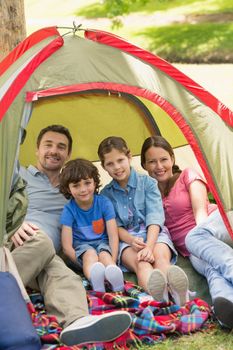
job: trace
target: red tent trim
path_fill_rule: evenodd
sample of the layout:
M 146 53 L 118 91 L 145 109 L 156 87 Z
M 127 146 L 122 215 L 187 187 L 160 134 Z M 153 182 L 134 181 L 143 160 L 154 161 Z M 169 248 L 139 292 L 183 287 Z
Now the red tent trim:
M 20 57 L 28 50 L 33 46 L 40 42 L 41 41 L 51 36 L 60 36 L 60 34 L 56 28 L 57 27 L 47 27 L 49 28 L 44 28 L 35 32 L 29 36 L 13 49 L 0 63 L 0 76 Z
M 3 118 L 5 113 L 21 90 L 24 86 L 36 68 L 45 60 L 63 45 L 63 41 L 62 37 L 58 37 L 41 50 L 28 64 L 19 74 L 6 92 L 2 99 L 0 103 L 1 108 L 0 111 L 0 123 Z
M 96 30 L 85 30 L 85 37 L 93 41 L 104 44 L 108 46 L 114 47 L 130 54 L 137 57 L 159 69 L 164 72 L 169 76 L 182 85 L 193 94 L 209 107 L 223 119 L 229 126 L 233 127 L 233 112 L 229 109 L 215 97 L 194 81 L 176 68 L 166 61 L 148 51 L 142 49 L 117 36 L 107 32 Z

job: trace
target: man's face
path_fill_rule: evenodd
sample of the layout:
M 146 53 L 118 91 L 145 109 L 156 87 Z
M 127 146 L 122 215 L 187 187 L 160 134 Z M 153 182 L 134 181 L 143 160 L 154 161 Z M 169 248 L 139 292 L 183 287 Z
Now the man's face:
M 36 152 L 37 160 L 37 168 L 42 172 L 52 171 L 56 172 L 60 170 L 69 157 L 68 150 L 68 145 L 69 141 L 65 135 L 57 132 L 47 131 L 43 136 Z

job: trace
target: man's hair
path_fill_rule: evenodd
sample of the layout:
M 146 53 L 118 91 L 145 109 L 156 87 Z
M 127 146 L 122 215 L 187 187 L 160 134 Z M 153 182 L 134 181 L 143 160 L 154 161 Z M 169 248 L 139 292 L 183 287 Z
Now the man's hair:
M 59 180 L 60 182 L 60 192 L 68 199 L 72 198 L 72 196 L 69 190 L 69 184 L 72 183 L 76 184 L 82 180 L 91 179 L 93 179 L 95 184 L 95 193 L 99 193 L 98 192 L 100 185 L 100 176 L 97 167 L 90 161 L 85 159 L 79 158 L 75 159 L 68 162 L 66 164 L 63 168 L 60 174 Z
M 41 140 L 45 133 L 50 132 L 54 132 L 62 134 L 66 136 L 68 140 L 68 154 L 70 154 L 72 150 L 72 144 L 73 142 L 72 137 L 68 129 L 65 127 L 61 125 L 51 125 L 42 129 L 39 134 L 37 138 L 37 148 L 39 148 Z

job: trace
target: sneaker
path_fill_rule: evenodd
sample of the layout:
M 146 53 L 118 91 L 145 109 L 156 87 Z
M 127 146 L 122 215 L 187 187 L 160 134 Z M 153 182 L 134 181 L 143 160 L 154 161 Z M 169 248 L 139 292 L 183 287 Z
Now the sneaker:
M 217 297 L 214 301 L 213 303 L 214 307 L 213 306 L 214 312 L 214 313 L 217 319 L 221 326 L 231 329 L 233 328 L 233 303 L 229 300 L 223 297 Z
M 102 263 L 98 262 L 97 262 L 92 265 L 90 273 L 90 281 L 93 290 L 101 292 L 105 292 L 105 267 Z
M 89 343 L 104 342 L 108 342 L 112 341 L 122 335 L 129 327 L 132 321 L 131 317 L 129 313 L 125 311 L 117 311 L 95 316 L 89 315 L 81 318 L 77 320 L 64 329 L 61 333 L 60 338 L 63 343 L 69 346 Z
M 160 301 L 164 301 L 168 302 L 169 300 L 168 294 L 167 283 L 166 278 L 162 271 L 161 271 L 158 269 L 154 269 L 150 275 L 147 284 L 147 290 L 149 293 L 155 300 Z
M 118 266 L 114 265 L 108 265 L 105 269 L 105 279 L 110 283 L 112 291 L 123 291 L 124 289 L 124 281 L 123 274 L 121 270 Z
M 189 283 L 188 278 L 184 271 L 179 267 L 175 265 L 172 265 L 168 270 L 167 275 L 168 285 L 169 291 L 173 299 L 174 303 L 180 306 L 184 306 L 187 301 L 188 303 L 189 299 L 189 292 L 188 287 L 189 289 Z

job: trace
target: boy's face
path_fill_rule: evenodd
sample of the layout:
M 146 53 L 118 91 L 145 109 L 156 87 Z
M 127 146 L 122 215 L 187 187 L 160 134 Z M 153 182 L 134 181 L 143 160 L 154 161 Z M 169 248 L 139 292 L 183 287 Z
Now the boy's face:
M 89 178 L 87 179 L 81 179 L 79 182 L 75 183 L 70 183 L 69 186 L 69 190 L 72 196 L 76 202 L 81 208 L 84 207 L 91 206 L 93 202 L 93 198 L 95 191 L 96 185 L 93 178 Z

